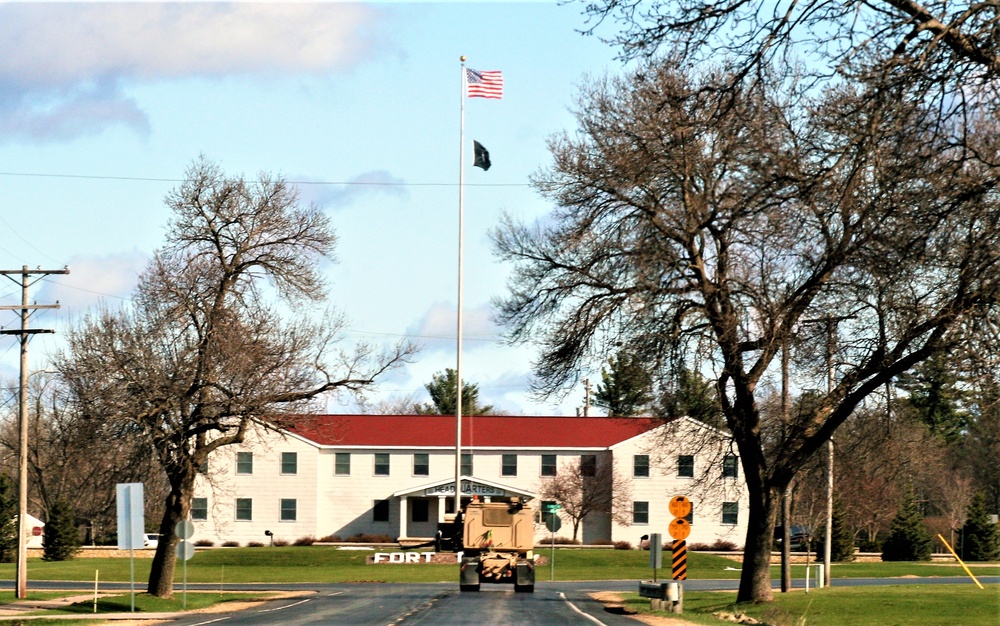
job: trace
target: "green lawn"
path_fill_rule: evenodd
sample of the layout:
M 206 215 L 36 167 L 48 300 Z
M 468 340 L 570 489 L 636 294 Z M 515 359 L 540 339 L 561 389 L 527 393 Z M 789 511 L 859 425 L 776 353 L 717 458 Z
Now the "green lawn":
M 367 565 L 366 558 L 372 551 L 340 550 L 327 546 L 295 547 L 230 548 L 199 551 L 187 564 L 187 581 L 194 583 L 217 583 L 224 587 L 228 583 L 271 582 L 450 582 L 457 580 L 457 566 L 450 564 L 427 564 L 413 565 L 393 564 Z M 635 580 L 652 578 L 653 573 L 648 564 L 648 552 L 638 551 L 557 549 L 555 557 L 555 581 L 607 579 Z M 93 581 L 97 569 L 100 581 L 129 581 L 129 559 L 81 559 L 63 562 L 47 562 L 31 559 L 28 566 L 29 588 L 31 580 L 58 580 Z M 833 564 L 833 577 L 958 576 L 965 576 L 959 565 L 920 563 L 858 563 L 854 564 Z M 721 557 L 693 552 L 688 555 L 688 576 L 693 579 L 739 579 L 739 563 Z M 135 559 L 136 581 L 147 581 L 152 559 Z M 977 576 L 1000 575 L 1000 564 L 974 568 Z M 0 577 L 14 578 L 15 574 L 13 564 L 0 564 Z M 547 564 L 538 568 L 537 581 L 549 581 L 550 568 Z M 794 565 L 792 575 L 799 580 L 805 576 L 805 565 Z M 182 565 L 178 563 L 175 580 L 179 584 L 182 578 Z M 669 569 L 658 571 L 658 578 L 669 578 Z M 771 576 L 780 577 L 779 569 L 774 567 Z M 540 554 L 547 558 L 550 551 L 541 549 Z M 663 563 L 670 564 L 668 553 Z
M 760 605 L 734 605 L 736 594 L 732 592 L 685 592 L 683 619 L 699 624 L 721 625 L 715 613 L 744 614 L 773 626 L 855 626 L 862 623 L 883 626 L 996 626 L 1000 621 L 1000 585 L 987 585 L 983 591 L 971 583 L 967 585 L 896 585 L 872 587 L 834 587 L 808 593 L 797 591 L 784 594 L 776 593 L 774 602 Z M 649 601 L 635 593 L 626 598 L 628 607 L 638 612 L 649 613 Z

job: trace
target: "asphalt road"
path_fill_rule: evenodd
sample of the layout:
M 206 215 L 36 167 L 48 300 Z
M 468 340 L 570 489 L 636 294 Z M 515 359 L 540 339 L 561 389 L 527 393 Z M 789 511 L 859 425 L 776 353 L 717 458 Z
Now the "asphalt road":
M 312 586 L 318 592 L 306 597 L 270 602 L 252 609 L 232 613 L 188 615 L 172 623 L 180 626 L 281 624 L 297 625 L 340 624 L 375 626 L 421 624 L 425 625 L 482 624 L 580 625 L 635 626 L 636 620 L 609 610 L 588 595 L 596 591 L 637 591 L 637 581 L 592 581 L 560 583 L 538 583 L 533 594 L 514 593 L 510 586 L 484 586 L 479 593 L 461 593 L 455 584 L 344 584 Z M 966 577 L 924 579 L 835 579 L 836 586 L 857 586 L 895 584 L 972 584 Z M 685 582 L 685 590 L 735 590 L 739 582 L 734 580 L 692 580 Z M 985 583 L 999 583 L 1000 577 L 981 579 Z
M 312 591 L 309 595 L 264 603 L 248 609 L 226 613 L 204 613 L 183 615 L 170 623 L 180 626 L 232 625 L 311 625 L 315 624 L 377 626 L 413 624 L 435 625 L 504 624 L 636 626 L 637 621 L 609 610 L 588 595 L 596 591 L 637 591 L 638 581 L 584 581 L 580 582 L 538 582 L 533 594 L 514 593 L 512 587 L 484 585 L 479 593 L 461 593 L 453 583 L 397 584 L 368 583 L 257 585 L 227 585 L 226 590 L 267 590 Z M 858 579 L 833 579 L 834 586 L 858 586 L 900 584 L 973 584 L 965 577 Z M 736 590 L 737 580 L 691 580 L 684 582 L 685 590 Z M 30 581 L 30 589 L 87 589 L 86 583 Z M 129 584 L 101 584 L 102 590 L 118 589 L 128 592 Z M 191 584 L 189 590 L 218 590 L 218 585 Z M 1000 584 L 1000 576 L 979 578 L 985 584 Z M 13 581 L 0 581 L 0 587 L 10 587 Z M 137 591 L 142 591 L 145 585 L 137 585 Z M 803 586 L 800 579 L 794 586 Z

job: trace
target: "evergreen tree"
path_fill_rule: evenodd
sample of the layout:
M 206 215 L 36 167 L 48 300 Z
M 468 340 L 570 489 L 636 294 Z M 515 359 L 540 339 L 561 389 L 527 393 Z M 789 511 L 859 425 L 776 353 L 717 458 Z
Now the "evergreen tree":
M 986 497 L 984 493 L 978 491 L 968 509 L 966 521 L 962 528 L 957 552 L 964 560 L 973 561 L 993 561 L 1000 558 L 1000 527 L 991 520 Z
M 602 367 L 602 381 L 597 387 L 593 404 L 606 410 L 609 416 L 626 417 L 638 415 L 647 410 L 653 399 L 652 387 L 653 389 L 652 377 L 639 357 L 621 352 L 609 359 L 607 368 Z
M 891 534 L 883 544 L 882 561 L 914 561 L 930 559 L 932 538 L 925 527 L 913 492 L 910 489 L 904 497 L 899 510 L 891 525 Z
M 678 370 L 674 388 L 664 391 L 660 396 L 657 411 L 660 415 L 670 418 L 686 416 L 716 427 L 725 427 L 725 421 L 722 408 L 715 385 L 712 381 L 706 379 L 698 372 L 682 368 Z
M 46 524 L 43 544 L 44 548 L 43 561 L 60 561 L 72 559 L 80 545 L 80 537 L 75 518 L 75 514 L 70 504 L 63 500 L 59 500 L 53 504 L 49 513 L 49 518 Z
M 834 503 L 832 522 L 832 531 L 831 560 L 837 562 L 848 562 L 854 560 L 854 533 L 848 524 L 846 514 L 840 500 L 835 498 Z
M 18 500 L 17 488 L 13 480 L 6 475 L 0 474 L 0 562 L 12 562 L 16 561 L 17 541 L 17 530 Z
M 963 433 L 967 430 L 969 417 L 966 411 L 962 410 L 962 393 L 958 388 L 959 379 L 956 365 L 948 361 L 947 355 L 938 354 L 923 363 L 912 371 L 900 377 L 899 387 L 907 391 L 909 395 L 905 402 L 915 413 L 917 418 L 924 423 L 932 434 L 950 443 L 954 443 L 962 438 Z
M 457 373 L 455 369 L 447 368 L 443 374 L 439 373 L 434 375 L 431 382 L 424 386 L 431 396 L 432 404 L 415 405 L 414 409 L 417 414 L 426 415 L 454 415 L 456 411 L 457 385 Z M 477 384 L 463 380 L 462 389 L 462 415 L 483 415 L 492 414 L 493 405 L 481 406 L 478 402 L 479 389 Z

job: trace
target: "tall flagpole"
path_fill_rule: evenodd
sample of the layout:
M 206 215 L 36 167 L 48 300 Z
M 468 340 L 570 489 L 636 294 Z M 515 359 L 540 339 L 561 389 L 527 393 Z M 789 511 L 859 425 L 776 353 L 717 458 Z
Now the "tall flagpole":
M 456 400 L 455 490 L 455 512 L 457 516 L 461 509 L 461 470 L 462 430 L 462 362 L 463 318 L 463 260 L 464 238 L 463 232 L 464 226 L 464 161 L 465 144 L 464 133 L 464 115 L 466 92 L 466 77 L 465 64 L 466 58 L 463 54 L 460 58 L 461 63 L 460 132 L 459 203 L 458 232 L 458 254 L 457 323 Z

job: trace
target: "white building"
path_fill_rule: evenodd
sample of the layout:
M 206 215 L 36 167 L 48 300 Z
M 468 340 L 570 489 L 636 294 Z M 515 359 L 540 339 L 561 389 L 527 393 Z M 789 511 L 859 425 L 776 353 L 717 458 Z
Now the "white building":
M 268 542 L 265 530 L 288 542 L 308 535 L 318 539 L 335 536 L 342 540 L 358 534 L 388 535 L 393 538 L 431 538 L 454 505 L 454 416 L 323 415 L 310 417 L 291 431 L 256 433 L 244 445 L 224 447 L 212 455 L 206 473 L 199 477 L 191 515 L 196 529 L 193 540 L 206 539 L 216 542 Z M 557 480 L 571 463 L 603 468 L 608 462 L 625 478 L 628 524 L 615 523 L 609 514 L 592 514 L 583 520 L 579 537 L 585 543 L 624 540 L 636 545 L 642 535 L 657 532 L 668 538 L 669 499 L 682 494 L 693 502 L 689 544 L 727 541 L 742 547 L 746 531 L 747 504 L 744 486 L 730 441 L 723 433 L 687 417 L 666 424 L 654 418 L 469 416 L 463 418 L 463 493 L 500 501 L 516 496 L 538 505 L 536 494 L 545 480 Z M 557 536 L 571 536 L 571 525 L 566 518 Z M 547 541 L 550 533 L 539 523 L 538 541 Z

